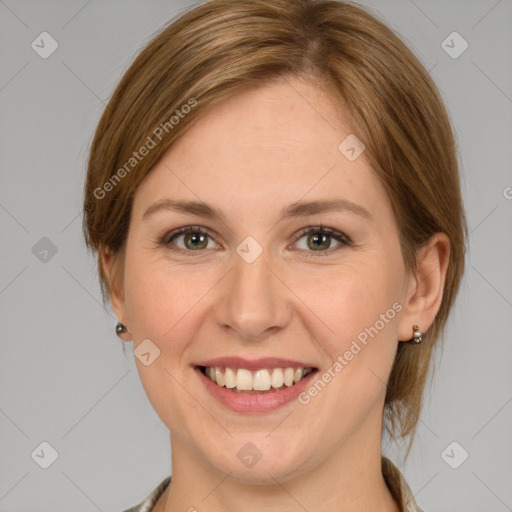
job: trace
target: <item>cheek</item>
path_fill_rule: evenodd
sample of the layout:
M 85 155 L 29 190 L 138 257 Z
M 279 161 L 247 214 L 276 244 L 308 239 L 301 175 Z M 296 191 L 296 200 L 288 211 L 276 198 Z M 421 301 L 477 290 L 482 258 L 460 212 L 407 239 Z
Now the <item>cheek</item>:
M 338 266 L 328 273 L 324 272 L 318 275 L 318 279 L 305 280 L 300 290 L 300 295 L 307 298 L 308 305 L 317 313 L 318 321 L 324 323 L 330 329 L 321 331 L 330 333 L 330 337 L 341 341 L 356 337 L 377 322 L 377 329 L 386 331 L 396 316 L 396 306 L 393 310 L 393 305 L 400 296 L 397 284 L 398 276 L 394 272 L 390 272 L 390 267 L 380 263 L 374 258 L 361 258 L 357 263 Z M 381 325 L 381 315 L 384 315 L 385 327 Z
M 147 396 L 164 424 L 176 431 L 182 431 L 193 427 L 187 424 L 194 419 L 186 412 L 197 408 L 197 404 L 186 390 L 188 386 L 186 379 L 191 378 L 185 370 L 184 359 L 188 345 L 195 337 L 195 332 L 201 322 L 194 315 L 200 308 L 200 300 L 210 287 L 200 272 L 189 272 L 185 273 L 161 260 L 155 262 L 147 255 L 134 251 L 133 255 L 127 252 L 125 271 L 126 314 L 129 321 L 134 350 L 144 339 L 151 339 L 160 350 L 159 356 L 148 366 L 136 359 L 139 375 Z
M 397 322 L 402 305 L 398 301 L 400 297 L 400 267 L 376 254 L 361 255 L 352 263 L 338 266 L 315 280 L 306 280 L 297 295 L 308 298 L 308 304 L 316 314 L 315 321 L 322 336 L 317 338 L 322 349 L 329 359 L 328 364 L 335 376 L 328 386 L 337 392 L 323 398 L 328 402 L 334 400 L 324 410 L 342 406 L 356 415 L 358 410 L 363 416 L 366 409 L 380 399 L 391 370 L 398 344 L 397 333 Z
M 175 338 L 183 340 L 183 331 L 193 317 L 194 307 L 198 305 L 211 286 L 207 277 L 202 272 L 182 272 L 178 267 L 174 267 L 163 260 L 154 261 L 150 258 L 135 255 L 126 261 L 125 284 L 127 317 L 131 320 L 132 333 L 138 338 L 153 338 L 163 343 Z M 173 344 L 166 343 L 166 350 L 177 346 Z M 139 341 L 134 339 L 134 344 Z

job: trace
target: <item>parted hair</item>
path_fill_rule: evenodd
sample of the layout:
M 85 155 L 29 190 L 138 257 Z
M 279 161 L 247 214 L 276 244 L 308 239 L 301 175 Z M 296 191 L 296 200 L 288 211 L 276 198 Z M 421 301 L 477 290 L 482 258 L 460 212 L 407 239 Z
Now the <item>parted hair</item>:
M 425 68 L 403 41 L 374 14 L 350 1 L 332 0 L 212 0 L 189 9 L 160 30 L 138 54 L 118 83 L 100 119 L 90 149 L 84 190 L 83 231 L 87 247 L 97 255 L 98 273 L 104 304 L 120 285 L 133 198 L 138 186 L 162 155 L 204 112 L 223 100 L 250 87 L 277 79 L 292 77 L 325 85 L 334 99 L 348 109 L 354 133 L 365 145 L 365 155 L 388 194 L 398 226 L 401 250 L 406 269 L 413 274 L 416 268 L 416 253 L 436 231 L 446 233 L 450 242 L 450 254 L 440 310 L 420 345 L 400 342 L 387 386 L 383 426 L 395 441 L 409 441 L 405 458 L 409 455 L 423 401 L 424 391 L 433 362 L 434 348 L 443 341 L 445 325 L 457 295 L 464 274 L 467 232 L 458 165 L 458 150 L 448 114 L 438 89 Z M 101 253 L 105 249 L 115 254 L 114 272 L 109 282 L 102 266 Z

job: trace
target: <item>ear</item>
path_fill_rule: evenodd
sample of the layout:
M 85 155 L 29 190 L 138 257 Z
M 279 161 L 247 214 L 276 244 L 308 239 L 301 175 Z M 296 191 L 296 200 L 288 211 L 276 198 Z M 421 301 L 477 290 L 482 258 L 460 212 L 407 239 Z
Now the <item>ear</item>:
M 417 257 L 417 272 L 410 277 L 407 293 L 398 328 L 398 340 L 403 341 L 409 341 L 413 336 L 413 325 L 418 325 L 420 332 L 425 333 L 431 326 L 440 308 L 443 296 L 444 285 L 449 261 L 450 247 L 449 239 L 445 233 L 435 233 L 429 240 L 427 245 L 419 249 Z
M 122 272 L 124 260 L 124 252 L 122 251 L 116 255 L 107 247 L 102 245 L 99 250 L 101 259 L 101 264 L 108 284 L 111 306 L 118 320 L 128 327 L 125 320 L 125 307 L 123 283 Z M 131 337 L 129 331 L 120 335 L 121 339 L 125 341 L 130 341 Z

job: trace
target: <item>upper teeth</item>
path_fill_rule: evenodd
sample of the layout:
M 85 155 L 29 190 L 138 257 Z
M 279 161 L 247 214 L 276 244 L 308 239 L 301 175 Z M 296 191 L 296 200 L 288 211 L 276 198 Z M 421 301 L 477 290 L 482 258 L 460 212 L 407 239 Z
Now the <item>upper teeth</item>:
M 285 368 L 261 369 L 254 372 L 244 368 L 235 369 L 227 367 L 206 367 L 205 372 L 206 376 L 219 385 L 230 389 L 235 388 L 238 390 L 256 390 L 265 391 L 270 389 L 271 387 L 277 389 L 284 385 L 288 387 L 298 382 L 309 373 L 312 371 L 312 368 L 304 368 L 300 367 L 296 368 L 289 367 Z

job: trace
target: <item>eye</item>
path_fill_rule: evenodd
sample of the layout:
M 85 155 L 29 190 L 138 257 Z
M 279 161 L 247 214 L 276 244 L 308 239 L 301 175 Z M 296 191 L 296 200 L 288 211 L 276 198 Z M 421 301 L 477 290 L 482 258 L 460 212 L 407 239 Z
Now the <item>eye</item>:
M 351 239 L 342 233 L 333 229 L 324 227 L 321 225 L 317 227 L 310 227 L 306 228 L 299 233 L 294 245 L 302 245 L 299 249 L 304 253 L 303 256 L 309 258 L 317 256 L 327 256 L 343 247 L 352 245 Z M 212 249 L 219 248 L 219 245 L 215 243 L 208 231 L 198 226 L 185 226 L 169 232 L 159 239 L 160 244 L 171 250 L 187 254 L 205 249 Z M 337 246 L 331 248 L 333 239 L 337 242 Z M 305 238 L 305 243 L 298 244 Z
M 327 256 L 341 247 L 353 245 L 350 238 L 342 233 L 330 228 L 324 228 L 323 226 L 307 228 L 301 232 L 295 244 L 297 244 L 303 239 L 305 239 L 305 243 L 299 248 L 310 254 L 304 254 L 304 256 L 309 258 L 317 256 Z M 332 240 L 334 240 L 339 243 L 331 251 Z
M 161 239 L 160 243 L 165 246 L 169 246 L 170 249 L 175 250 L 179 250 L 188 252 L 217 247 L 217 244 L 214 243 L 207 231 L 197 226 L 187 226 L 175 230 L 167 234 Z M 182 246 L 176 241 L 182 238 Z M 209 246 L 210 241 L 215 247 Z

